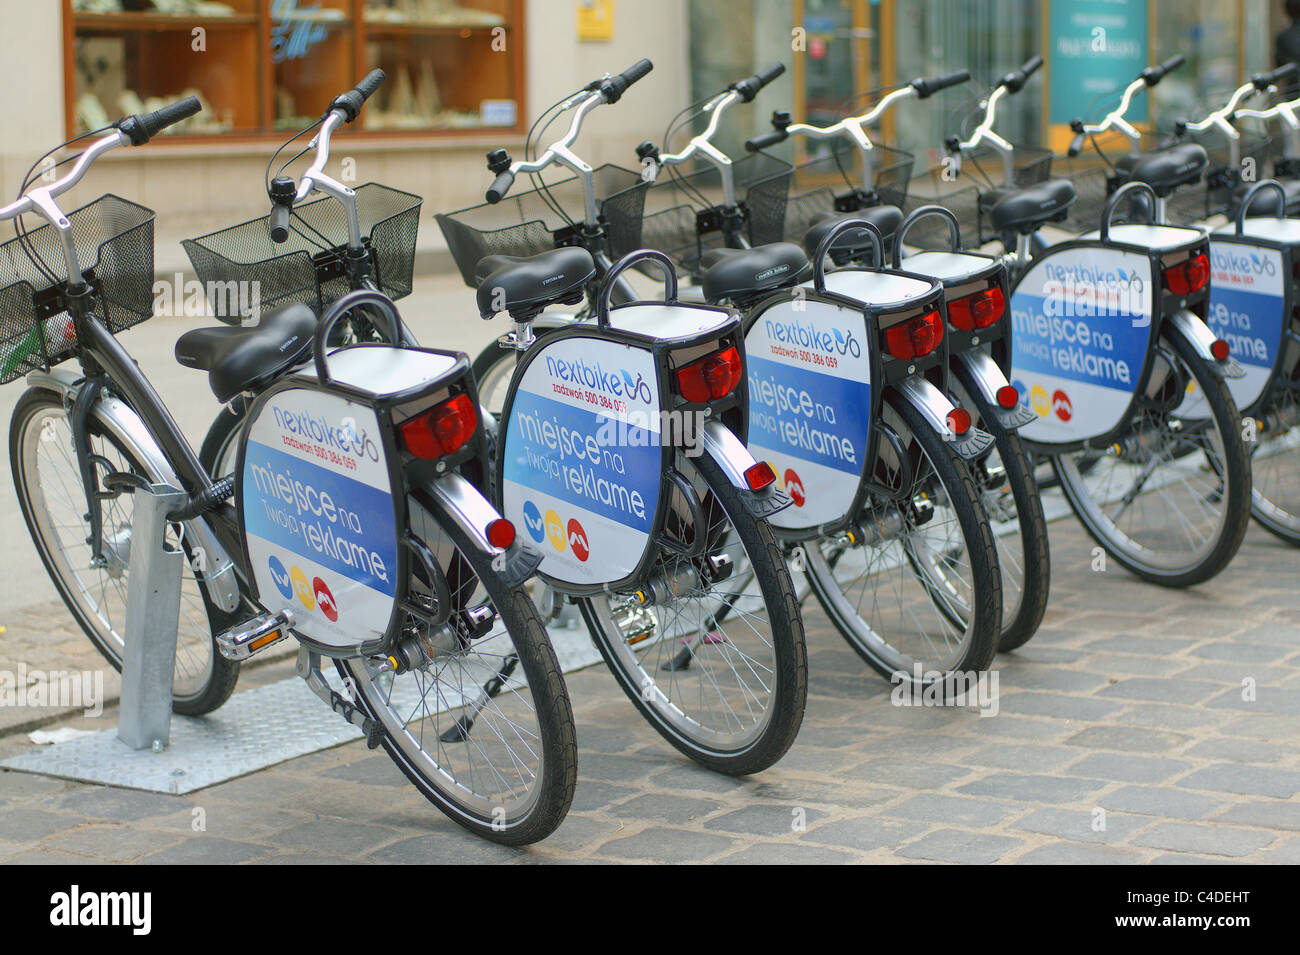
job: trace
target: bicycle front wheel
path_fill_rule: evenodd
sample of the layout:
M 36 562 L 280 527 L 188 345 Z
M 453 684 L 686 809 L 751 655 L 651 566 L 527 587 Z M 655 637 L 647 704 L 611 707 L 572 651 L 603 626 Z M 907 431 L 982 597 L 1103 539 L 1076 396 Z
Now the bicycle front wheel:
M 571 706 L 559 664 L 537 611 L 523 587 L 506 588 L 491 569 L 490 561 L 454 527 L 439 528 L 425 509 L 417 506 L 411 510 L 411 531 L 433 548 L 447 579 L 453 612 L 488 606 L 496 613 L 491 629 L 477 637 L 458 629 L 433 632 L 413 619 L 409 620 L 404 639 L 421 641 L 422 664 L 397 674 L 380 668 L 380 660 L 354 658 L 335 662 L 362 709 L 384 727 L 383 746 L 395 763 L 428 800 L 460 825 L 492 841 L 512 845 L 532 844 L 553 832 L 566 816 L 576 784 L 576 737 Z M 419 594 L 424 583 L 416 579 L 412 588 Z
M 706 541 L 703 555 L 694 559 L 663 553 L 653 572 L 674 596 L 643 606 L 630 596 L 584 598 L 578 602 L 594 640 L 620 686 L 651 725 L 676 748 L 704 766 L 735 776 L 758 772 L 774 764 L 792 745 L 802 720 L 807 694 L 807 663 L 803 626 L 790 575 L 769 524 L 748 516 L 738 491 L 707 454 L 692 459 L 679 453 L 676 467 L 694 486 L 702 502 L 706 527 L 681 526 L 682 539 Z M 674 494 L 672 512 L 680 522 L 689 514 Z M 713 569 L 726 566 L 727 573 L 714 578 Z
M 1206 582 L 1224 568 L 1238 550 L 1248 525 L 1251 496 L 1250 464 L 1241 432 L 1241 419 L 1225 382 L 1180 336 L 1172 336 L 1158 352 L 1152 379 L 1161 387 L 1138 408 L 1126 434 L 1106 451 L 1084 450 L 1051 458 L 1066 498 L 1088 534 L 1116 561 L 1143 579 L 1163 586 L 1184 587 Z M 1188 382 L 1201 400 L 1188 401 Z
M 1001 576 L 994 539 L 975 484 L 963 461 L 910 403 L 900 400 L 885 404 L 885 423 L 898 433 L 905 460 L 897 460 L 894 449 L 882 442 L 880 466 L 901 479 L 893 496 L 873 495 L 851 541 L 841 534 L 805 546 L 805 560 L 813 592 L 845 639 L 870 666 L 886 677 L 912 685 L 947 685 L 946 675 L 984 670 L 990 665 L 998 645 L 1002 612 Z
M 1300 389 L 1300 380 L 1293 379 L 1278 390 L 1268 410 L 1264 412 L 1265 428 L 1251 448 L 1252 493 L 1251 514 L 1259 525 L 1287 543 L 1300 545 Z

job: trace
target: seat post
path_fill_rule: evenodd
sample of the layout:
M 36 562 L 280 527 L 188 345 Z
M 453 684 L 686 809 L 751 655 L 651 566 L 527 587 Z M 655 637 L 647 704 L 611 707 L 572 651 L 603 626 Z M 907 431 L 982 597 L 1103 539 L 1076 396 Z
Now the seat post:
M 1167 225 L 1167 201 L 1166 197 L 1156 196 L 1153 212 L 1153 224 L 1158 225 Z

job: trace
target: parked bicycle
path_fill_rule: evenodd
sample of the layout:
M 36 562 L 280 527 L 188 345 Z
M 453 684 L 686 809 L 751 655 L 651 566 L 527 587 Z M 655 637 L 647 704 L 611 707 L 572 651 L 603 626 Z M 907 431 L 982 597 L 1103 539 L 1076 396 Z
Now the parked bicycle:
M 131 546 L 134 497 L 160 484 L 181 490 L 187 501 L 168 515 L 173 543 L 195 559 L 193 583 L 206 613 L 212 667 L 176 704 L 184 712 L 209 712 L 230 695 L 239 662 L 293 635 L 300 645 L 296 671 L 326 704 L 385 750 L 424 795 L 457 823 L 493 841 L 518 844 L 539 840 L 560 825 L 570 803 L 576 778 L 576 743 L 570 706 L 554 651 L 523 586 L 540 557 L 476 490 L 470 478 L 487 463 L 468 358 L 458 353 L 415 348 L 404 340 L 395 306 L 378 292 L 355 292 L 334 303 L 322 318 L 300 303 L 266 313 L 256 326 L 197 330 L 182 336 L 177 355 L 208 371 L 215 389 L 255 395 L 239 445 L 237 474 L 214 479 L 190 447 L 162 400 L 114 334 L 152 314 L 152 212 L 110 196 L 65 215 L 56 203 L 100 157 L 119 146 L 139 144 L 200 110 L 194 97 L 96 131 L 67 174 L 45 186 L 26 181 L 18 200 L 0 209 L 0 220 L 18 220 L 19 238 L 0 247 L 5 270 L 0 344 L 27 350 L 6 362 L 5 382 L 29 372 L 10 426 L 10 454 L 19 504 L 43 563 L 78 622 L 114 666 L 121 667 L 124 639 L 96 599 L 95 583 L 126 594 Z M 380 316 L 394 344 L 327 348 L 330 329 L 358 306 Z M 359 87 L 336 100 L 335 108 L 355 114 L 367 92 Z M 29 233 L 20 223 L 31 212 L 47 222 Z M 339 670 L 332 685 L 321 670 L 327 659 Z M 76 358 L 79 372 L 52 367 Z M 314 369 L 294 373 L 306 358 Z

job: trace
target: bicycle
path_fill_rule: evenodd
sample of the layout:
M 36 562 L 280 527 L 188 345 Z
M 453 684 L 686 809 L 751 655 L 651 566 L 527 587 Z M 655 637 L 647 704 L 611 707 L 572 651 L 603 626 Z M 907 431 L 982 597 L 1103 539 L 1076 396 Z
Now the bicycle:
M 207 713 L 233 690 L 238 663 L 292 636 L 300 643 L 296 671 L 331 709 L 362 731 L 371 749 L 381 745 L 428 800 L 463 827 L 494 841 L 518 845 L 545 837 L 565 818 L 576 780 L 576 742 L 567 692 L 544 629 L 522 586 L 540 557 L 475 489 L 470 479 L 487 464 L 468 359 L 460 353 L 414 348 L 404 339 L 395 306 L 378 292 L 354 292 L 334 303 L 319 322 L 310 308 L 295 304 L 263 315 L 257 326 L 188 332 L 183 351 L 206 364 L 213 382 L 256 394 L 240 443 L 237 474 L 214 480 L 195 454 L 159 396 L 114 334 L 152 315 L 152 212 L 108 196 L 65 217 L 55 199 L 79 182 L 96 159 L 122 145 L 137 146 L 200 109 L 194 97 L 97 131 L 68 173 L 0 208 L 0 220 L 20 220 L 8 261 L 21 249 L 29 269 L 4 286 L 3 340 L 31 344 L 21 360 L 8 362 L 5 383 L 29 371 L 10 429 L 10 452 L 20 507 L 47 570 L 78 622 L 116 668 L 122 657 L 83 613 L 81 567 L 114 575 L 126 591 L 132 495 L 161 484 L 181 490 L 186 502 L 169 514 L 171 546 L 186 549 L 208 613 L 208 641 L 226 679 L 212 683 L 199 706 L 179 699 L 177 710 Z M 394 345 L 357 345 L 329 352 L 330 329 L 358 306 L 383 316 Z M 357 88 L 335 101 L 341 109 L 358 110 L 365 91 Z M 321 661 L 334 661 L 342 689 L 325 680 Z M 47 223 L 28 233 L 19 218 L 32 212 Z M 373 388 L 376 364 L 389 370 L 387 385 Z M 52 367 L 75 358 L 81 373 Z M 45 257 L 62 258 L 62 278 Z M 306 356 L 315 369 L 294 373 Z M 136 224 L 121 231 L 128 210 Z
M 773 131 L 746 142 L 749 150 L 767 149 L 798 134 L 817 141 L 846 141 L 856 147 L 859 182 L 852 181 L 843 156 L 836 155 L 836 165 L 846 189 L 838 193 L 824 187 L 798 199 L 803 214 L 790 223 L 787 239 L 800 240 L 810 254 L 838 224 L 862 214 L 877 228 L 892 254 L 892 268 L 938 280 L 944 288 L 947 311 L 948 388 L 957 406 L 969 414 L 974 428 L 991 433 L 993 441 L 983 453 L 967 462 L 985 512 L 994 526 L 1003 600 L 998 648 L 1005 651 L 1020 647 L 1034 635 L 1045 613 L 1050 589 L 1050 558 L 1045 520 L 1031 461 L 1016 432 L 1034 418 L 1007 379 L 1011 370 L 1008 272 L 1001 258 L 969 250 L 981 243 L 962 242 L 983 224 L 979 210 L 990 202 L 976 190 L 964 189 L 955 203 L 951 189 L 909 202 L 907 172 L 893 155 L 872 142 L 867 129 L 896 105 L 970 79 L 965 71 L 938 80 L 918 80 L 889 92 L 871 110 L 825 127 L 789 123 L 788 113 L 777 111 L 772 118 Z M 829 252 L 837 266 L 878 267 L 875 248 L 848 229 Z M 1018 91 L 1043 61 L 1036 57 L 1001 79 L 988 96 L 1001 96 Z M 906 257 L 904 240 L 924 231 L 932 219 L 942 231 L 937 244 L 926 237 Z M 1013 183 L 1023 178 L 1027 163 L 1005 169 Z
M 631 253 L 604 271 L 593 322 L 573 322 L 536 336 L 531 325 L 549 305 L 581 302 L 603 267 L 586 247 L 563 247 L 526 257 L 490 256 L 477 263 L 479 312 L 485 319 L 503 311 L 511 315 L 515 330 L 500 340 L 517 356 L 498 425 L 495 498 L 545 551 L 538 576 L 555 593 L 576 602 L 602 657 L 633 704 L 669 743 L 694 760 L 721 772 L 746 775 L 769 767 L 787 751 L 798 731 L 806 698 L 807 665 L 803 628 L 791 581 L 766 518 L 790 503 L 768 469 L 745 450 L 746 398 L 743 343 L 736 316 L 728 310 L 678 304 L 675 272 L 664 255 L 648 251 Z M 489 203 L 504 198 L 517 175 L 561 163 L 580 173 L 592 233 L 600 230 L 590 169 L 568 149 L 589 111 L 615 101 L 652 67 L 644 59 L 621 74 L 596 81 L 567 102 L 575 113 L 565 138 L 533 160 L 493 164 Z M 665 271 L 665 301 L 610 304 L 628 268 L 652 261 Z M 640 384 L 647 383 L 653 401 L 645 402 Z

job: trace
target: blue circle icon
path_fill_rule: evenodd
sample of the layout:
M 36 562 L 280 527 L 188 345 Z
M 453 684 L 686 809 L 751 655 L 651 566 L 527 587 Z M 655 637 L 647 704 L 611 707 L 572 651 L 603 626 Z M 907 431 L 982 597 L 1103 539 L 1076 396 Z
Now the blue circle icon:
M 530 500 L 524 503 L 523 510 L 524 521 L 527 532 L 534 542 L 541 543 L 545 537 L 543 516 L 535 503 Z
M 1011 382 L 1012 385 L 1018 393 L 1021 404 L 1027 404 L 1027 389 L 1023 381 L 1017 379 Z
M 285 599 L 292 599 L 294 595 L 289 572 L 285 568 L 281 561 L 275 556 L 271 556 L 268 561 L 268 566 L 276 587 Z

